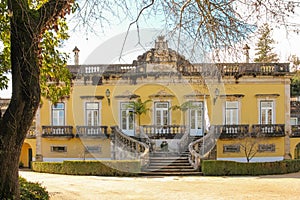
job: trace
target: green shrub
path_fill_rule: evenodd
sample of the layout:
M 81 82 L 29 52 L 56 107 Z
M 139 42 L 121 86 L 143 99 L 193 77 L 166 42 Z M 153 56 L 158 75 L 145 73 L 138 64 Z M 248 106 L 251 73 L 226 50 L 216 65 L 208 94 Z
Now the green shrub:
M 32 169 L 37 172 L 43 172 L 52 173 L 56 173 L 58 174 L 63 173 L 62 167 L 62 162 L 32 162 Z
M 224 161 L 208 160 L 204 160 L 202 163 L 202 171 L 204 175 L 214 175 L 218 176 L 231 175 L 254 175 L 252 176 L 259 175 L 280 174 L 296 172 L 300 171 L 300 160 L 286 160 L 274 162 L 263 162 L 243 163 L 231 161 Z
M 47 200 L 49 199 L 49 195 L 45 188 L 43 187 L 38 183 L 29 182 L 25 179 L 21 177 L 19 177 L 20 191 L 20 199 L 23 200 Z
M 89 175 L 112 176 L 134 176 L 139 173 L 141 168 L 140 161 L 132 160 L 111 160 L 107 161 L 66 161 L 58 163 L 59 162 L 33 162 L 32 167 L 33 171 L 39 172 L 54 173 L 60 174 L 79 175 Z

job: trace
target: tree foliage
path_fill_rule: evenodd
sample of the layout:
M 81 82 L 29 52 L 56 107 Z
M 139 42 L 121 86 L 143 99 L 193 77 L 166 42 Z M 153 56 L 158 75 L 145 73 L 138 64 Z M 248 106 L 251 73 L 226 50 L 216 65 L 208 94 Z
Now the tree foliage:
M 149 110 L 149 108 L 147 106 L 148 103 L 152 101 L 149 99 L 144 101 L 144 103 L 139 97 L 136 101 L 132 101 L 128 103 L 127 109 L 131 109 L 133 112 L 133 114 L 137 115 L 138 119 L 138 126 L 140 126 L 141 122 L 141 115 L 146 114 Z
M 138 30 L 145 27 L 148 28 L 154 24 L 156 28 L 161 28 L 163 33 L 158 34 L 166 34 L 170 42 L 175 43 L 182 54 L 189 55 L 191 59 L 199 59 L 194 54 L 223 51 L 231 52 L 234 57 L 234 52 L 241 51 L 240 41 L 252 39 L 248 36 L 254 32 L 259 24 L 263 21 L 267 21 L 270 23 L 274 23 L 278 26 L 284 26 L 289 29 L 296 29 L 295 24 L 288 21 L 288 18 L 297 15 L 295 11 L 299 5 L 298 2 L 282 0 L 273 1 L 267 0 L 247 0 L 243 1 L 237 0 L 207 0 L 203 1 L 197 0 L 175 0 L 171 1 L 165 0 L 134 1 L 130 0 L 125 0 L 121 2 L 117 0 L 90 0 L 78 5 L 79 7 L 75 20 L 80 19 L 77 27 L 78 29 L 85 28 L 97 32 L 95 27 L 104 26 L 117 18 L 120 23 L 126 19 L 132 20 L 129 29 L 135 28 Z M 151 21 L 155 18 L 155 24 Z M 215 59 L 219 56 L 214 55 Z M 141 23 L 146 20 L 146 23 Z
M 54 19 L 50 26 L 45 29 L 41 36 L 39 47 L 40 65 L 39 64 L 40 72 L 40 76 L 41 94 L 55 103 L 65 96 L 69 95 L 71 87 L 71 75 L 67 67 L 68 54 L 60 51 L 60 47 L 63 45 L 63 41 L 69 39 L 68 28 L 65 17 Z M 0 8 L 3 14 L 0 14 L 0 31 L 1 29 L 0 40 L 3 45 L 3 49 L 0 53 L 0 90 L 8 88 L 8 82 L 7 73 L 9 73 L 11 69 L 10 53 L 11 49 L 10 42 L 10 24 L 9 19 L 11 14 L 8 11 L 6 1 L 0 1 Z M 29 1 L 28 7 L 32 10 L 37 10 L 47 1 L 43 0 L 37 1 Z
M 4 114 L 0 119 L 0 166 L 1 170 L 0 183 L 0 199 L 20 199 L 20 195 L 18 173 L 19 159 L 22 145 L 40 104 L 41 89 L 45 83 L 53 82 L 52 90 L 48 84 L 49 91 L 53 90 L 53 93 L 49 92 L 44 93 L 53 100 L 57 100 L 57 96 L 66 94 L 70 85 L 70 77 L 66 68 L 66 59 L 65 54 L 59 54 L 57 49 L 61 43 L 61 39 L 67 38 L 65 32 L 67 29 L 64 22 L 66 15 L 71 13 L 72 0 L 42 0 L 38 1 L 18 0 L 8 0 L 4 1 L 0 1 L 1 9 L 0 18 L 4 21 L 1 21 L 1 37 L 3 49 L 1 53 L 0 73 L 0 77 L 4 77 L 5 72 L 11 71 L 12 79 L 12 96 L 8 108 Z M 0 88 L 6 88 L 7 81 L 1 78 Z
M 257 47 L 255 49 L 257 52 L 254 54 L 257 56 L 254 60 L 254 62 L 267 63 L 271 63 L 278 62 L 279 60 L 277 54 L 273 53 L 274 46 L 273 48 L 272 46 L 275 42 L 273 38 L 272 40 L 271 33 L 272 29 L 270 28 L 268 24 L 264 24 L 258 31 L 259 36 L 260 35 L 257 45 L 256 43 Z

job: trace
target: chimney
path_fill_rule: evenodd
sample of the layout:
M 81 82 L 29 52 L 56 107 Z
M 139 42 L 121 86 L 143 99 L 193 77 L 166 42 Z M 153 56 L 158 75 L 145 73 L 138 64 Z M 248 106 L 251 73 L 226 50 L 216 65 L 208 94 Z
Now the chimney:
M 249 63 L 249 58 L 250 60 L 249 56 L 249 52 L 250 48 L 246 43 L 244 47 L 243 46 L 244 54 L 246 57 L 246 63 Z
M 75 63 L 73 64 L 78 65 L 79 65 L 79 53 L 80 51 L 77 47 L 76 45 L 74 49 L 73 48 L 74 56 L 74 61 Z

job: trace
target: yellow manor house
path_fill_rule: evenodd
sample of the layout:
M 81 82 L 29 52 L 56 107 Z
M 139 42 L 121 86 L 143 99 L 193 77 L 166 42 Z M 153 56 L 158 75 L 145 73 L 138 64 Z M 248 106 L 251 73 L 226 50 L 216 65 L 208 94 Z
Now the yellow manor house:
M 297 110 L 300 106 L 299 102 L 290 102 L 290 79 L 292 74 L 289 70 L 289 63 L 191 63 L 175 51 L 169 48 L 166 40 L 161 35 L 155 42 L 155 47 L 145 52 L 130 64 L 94 65 L 79 65 L 78 60 L 79 49 L 75 48 L 75 65 L 67 66 L 74 77 L 71 95 L 63 99 L 55 105 L 45 99 L 37 111 L 36 118 L 23 146 L 20 161 L 28 168 L 31 161 L 95 160 L 128 159 L 140 159 L 145 170 L 171 170 L 191 171 L 199 169 L 200 159 L 228 160 L 242 162 L 254 162 L 275 161 L 300 158 L 300 133 L 298 129 L 298 114 Z M 177 166 L 161 167 L 163 162 L 169 159 L 178 160 Z

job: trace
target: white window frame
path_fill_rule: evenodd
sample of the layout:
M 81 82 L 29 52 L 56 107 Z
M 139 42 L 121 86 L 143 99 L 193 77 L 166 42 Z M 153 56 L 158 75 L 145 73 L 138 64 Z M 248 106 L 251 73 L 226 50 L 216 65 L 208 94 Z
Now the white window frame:
M 132 131 L 131 129 L 123 129 L 122 116 L 122 112 L 123 110 L 127 112 L 126 110 L 130 111 L 134 111 L 131 109 L 123 109 L 122 106 L 124 104 L 128 104 L 126 105 L 131 104 L 129 103 L 133 101 L 120 101 L 119 106 L 119 125 L 121 130 L 126 130 L 130 131 L 128 133 L 129 135 L 133 135 L 135 131 L 136 121 L 136 117 L 133 113 L 133 127 Z
M 290 120 L 290 125 L 298 125 L 298 118 L 296 117 L 291 117 Z
M 223 124 L 226 125 L 239 125 L 241 120 L 240 117 L 241 115 L 240 110 L 241 112 L 240 105 L 240 101 L 236 100 L 226 100 L 224 103 L 224 107 Z M 236 111 L 236 116 L 237 114 L 236 119 L 238 121 L 234 122 L 236 123 L 228 122 L 227 117 L 227 111 L 234 111 L 235 109 Z M 228 102 L 233 103 L 231 102 L 236 102 L 236 104 L 237 108 L 228 108 L 227 103 L 230 103 Z M 234 112 L 230 112 L 232 113 Z
M 259 116 L 258 122 L 259 120 L 259 124 L 263 124 L 262 119 L 262 103 L 265 102 L 270 102 L 272 103 L 271 112 L 272 110 L 271 124 L 276 124 L 276 119 L 275 121 L 276 117 L 275 118 L 276 114 L 276 111 L 275 113 L 276 109 L 275 109 L 276 107 L 275 100 L 271 99 L 260 99 L 258 105 L 259 110 L 259 114 L 258 118 Z M 266 124 L 265 122 L 264 124 Z
M 98 112 L 98 119 L 97 117 L 98 123 L 95 125 L 96 124 L 90 126 L 99 126 L 101 125 L 101 111 L 100 113 L 101 109 L 100 110 L 101 106 L 100 102 L 96 101 L 85 101 L 84 104 L 84 109 L 85 121 L 85 125 L 88 126 L 89 126 L 88 123 L 88 112 L 89 110 L 93 111 L 97 110 Z M 88 109 L 87 106 L 89 104 L 98 104 L 98 109 Z
M 64 102 L 59 102 L 55 105 L 56 104 L 52 104 L 50 107 L 51 111 L 51 125 L 54 126 L 65 126 L 66 120 L 66 103 Z M 54 111 L 58 111 L 59 110 L 63 110 L 63 123 L 61 124 L 54 124 L 54 119 L 53 121 L 54 117 Z M 54 109 L 54 106 L 57 106 L 58 104 L 62 104 L 64 105 L 63 109 Z
M 171 121 L 171 111 L 169 110 L 171 106 L 171 105 L 170 101 L 155 101 L 153 107 L 153 125 L 157 125 L 156 123 L 157 121 L 156 116 L 157 118 L 156 114 L 157 108 L 157 104 L 162 103 L 168 104 L 167 105 L 167 109 L 166 109 L 168 114 L 167 115 L 167 121 L 168 119 L 167 125 L 170 125 Z

